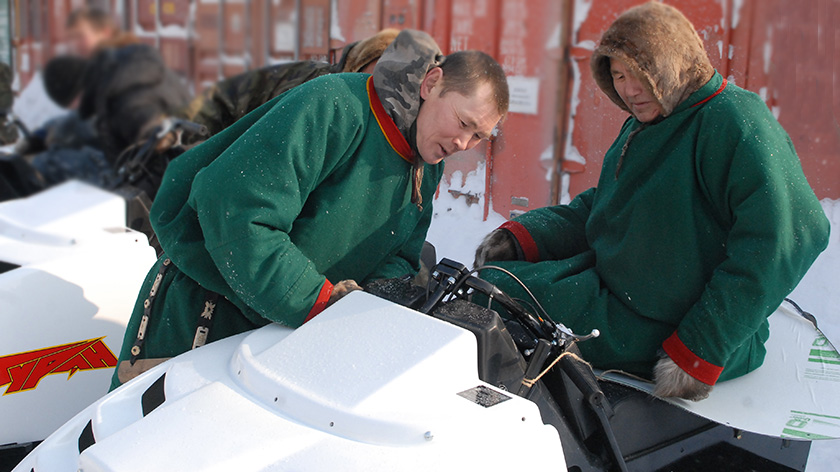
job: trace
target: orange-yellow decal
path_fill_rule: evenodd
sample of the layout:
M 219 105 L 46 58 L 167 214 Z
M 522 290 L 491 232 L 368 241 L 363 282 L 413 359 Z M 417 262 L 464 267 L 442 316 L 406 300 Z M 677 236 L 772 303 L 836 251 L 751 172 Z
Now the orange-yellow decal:
M 68 373 L 68 379 L 72 377 L 77 371 L 107 368 L 114 368 L 117 364 L 117 359 L 101 338 L 99 338 L 15 354 L 0 357 L 0 388 L 9 385 L 3 395 L 29 390 L 36 388 L 41 379 L 47 375 L 62 373 Z

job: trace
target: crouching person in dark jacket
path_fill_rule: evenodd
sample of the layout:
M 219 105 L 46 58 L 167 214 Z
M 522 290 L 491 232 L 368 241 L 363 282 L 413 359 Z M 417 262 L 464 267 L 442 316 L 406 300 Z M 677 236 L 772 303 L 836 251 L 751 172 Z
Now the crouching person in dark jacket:
M 605 156 L 598 186 L 581 193 L 568 205 L 537 209 L 521 215 L 490 234 L 476 251 L 476 266 L 492 261 L 514 273 L 527 284 L 553 317 L 579 333 L 599 328 L 601 337 L 579 344 L 583 355 L 597 367 L 619 369 L 656 379 L 656 395 L 697 400 L 705 398 L 716 382 L 744 375 L 762 365 L 769 332 L 768 317 L 799 282 L 828 241 L 829 223 L 804 175 L 790 139 L 758 96 L 733 85 L 713 69 L 694 27 L 676 8 L 652 1 L 623 13 L 603 36 L 592 57 L 591 68 L 596 83 L 615 104 L 630 114 Z M 514 296 L 526 297 L 510 278 L 487 269 L 480 274 Z
M 52 100 L 64 107 L 69 107 L 78 99 L 78 115 L 83 120 L 94 119 L 99 142 L 107 160 L 112 164 L 123 150 L 145 137 L 144 133 L 163 117 L 170 115 L 187 105 L 190 97 L 186 88 L 178 76 L 166 67 L 159 53 L 152 47 L 142 44 L 132 44 L 127 46 L 101 49 L 90 60 L 74 56 L 57 57 L 48 63 L 44 72 L 45 87 Z

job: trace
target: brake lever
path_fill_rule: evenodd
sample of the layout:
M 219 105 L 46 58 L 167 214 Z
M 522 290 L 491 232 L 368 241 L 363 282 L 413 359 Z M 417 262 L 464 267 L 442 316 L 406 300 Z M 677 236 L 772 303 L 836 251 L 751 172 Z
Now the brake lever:
M 576 334 L 562 324 L 556 324 L 556 334 L 555 338 L 561 340 L 564 345 L 567 342 L 581 342 L 596 338 L 600 336 L 600 330 L 596 328 L 591 330 L 589 334 L 581 335 Z

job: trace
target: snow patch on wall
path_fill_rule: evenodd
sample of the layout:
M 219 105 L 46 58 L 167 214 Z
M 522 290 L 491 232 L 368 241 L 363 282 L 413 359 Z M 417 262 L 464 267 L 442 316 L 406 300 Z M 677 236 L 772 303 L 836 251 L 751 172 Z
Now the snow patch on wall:
M 546 171 L 545 179 L 549 182 L 551 182 L 554 169 L 554 148 L 553 144 L 547 147 L 540 155 L 539 160 L 541 165 Z
M 585 40 L 576 44 L 576 47 L 592 51 L 594 51 L 596 44 L 593 40 Z
M 567 173 L 563 173 L 561 176 L 561 181 L 560 198 L 559 203 L 565 205 L 571 203 L 571 198 L 569 190 L 570 188 L 570 182 L 571 176 Z
M 572 60 L 571 65 L 573 73 L 573 87 L 571 96 L 570 113 L 569 122 L 565 141 L 564 160 L 571 160 L 586 165 L 586 160 L 574 145 L 572 141 L 575 124 L 576 111 L 580 102 L 579 95 L 581 83 L 581 73 L 577 61 Z
M 737 28 L 740 20 L 740 12 L 745 0 L 735 0 L 733 1 L 732 24 L 733 29 Z
M 840 273 L 837 269 L 840 265 L 840 200 L 825 199 L 821 201 L 822 207 L 831 225 L 831 230 L 828 247 L 817 259 L 789 297 L 795 301 L 806 311 L 810 312 L 817 318 L 819 327 L 836 346 L 840 348 L 840 289 Z
M 174 24 L 159 27 L 157 31 L 160 37 L 169 38 L 188 39 L 189 37 L 188 29 L 183 26 Z
M 593 0 L 576 0 L 574 7 L 574 13 L 573 32 L 576 37 L 581 26 L 585 21 L 588 17 L 589 12 L 592 6 Z
M 772 58 L 773 47 L 772 43 L 773 35 L 773 30 L 772 26 L 768 25 L 767 28 L 767 34 L 763 49 L 764 73 L 769 75 L 770 66 Z
M 547 50 L 559 49 L 560 48 L 562 33 L 562 23 L 558 22 L 554 29 L 550 35 L 546 43 L 545 48 Z
M 338 10 L 338 0 L 331 0 L 331 18 L 332 18 L 330 30 L 330 38 L 336 40 L 343 42 L 346 41 L 342 33 L 340 25 L 338 19 L 339 19 Z

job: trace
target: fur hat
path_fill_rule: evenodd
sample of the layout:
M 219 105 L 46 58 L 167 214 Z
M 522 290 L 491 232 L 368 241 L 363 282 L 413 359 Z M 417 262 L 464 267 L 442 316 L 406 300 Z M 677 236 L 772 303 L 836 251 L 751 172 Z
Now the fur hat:
M 385 29 L 370 37 L 355 43 L 345 52 L 341 60 L 342 67 L 340 72 L 359 72 L 366 66 L 380 57 L 384 51 L 394 40 L 400 31 L 397 29 Z
M 63 107 L 69 106 L 82 90 L 84 82 L 84 78 L 88 67 L 89 61 L 81 57 L 75 56 L 59 56 L 50 60 L 45 66 L 43 73 L 43 79 L 45 88 L 48 95 L 54 102 Z
M 629 70 L 650 90 L 663 109 L 663 116 L 668 116 L 678 105 L 706 83 L 715 72 L 703 46 L 703 42 L 689 20 L 677 8 L 657 2 L 650 2 L 628 10 L 618 17 L 603 35 L 591 58 L 590 66 L 596 83 L 607 96 L 623 110 L 631 112 L 615 90 L 610 69 L 610 58 L 615 58 L 624 62 Z

